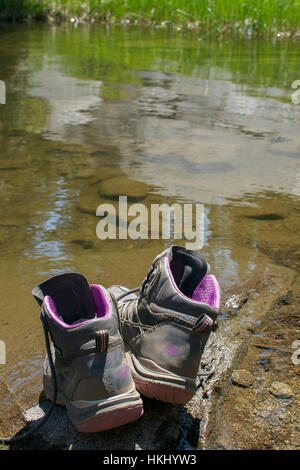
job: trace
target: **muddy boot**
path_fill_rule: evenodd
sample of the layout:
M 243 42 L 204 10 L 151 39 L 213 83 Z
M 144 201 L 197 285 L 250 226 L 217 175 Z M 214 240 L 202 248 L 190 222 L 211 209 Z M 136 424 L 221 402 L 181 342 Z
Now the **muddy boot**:
M 196 252 L 174 245 L 159 255 L 154 261 L 140 289 L 129 289 L 119 286 L 114 286 L 109 289 L 118 301 L 121 333 L 125 343 L 127 359 L 138 391 L 145 396 L 170 403 L 187 403 L 196 391 L 198 371 L 202 354 L 218 312 L 220 304 L 220 289 L 216 278 L 209 271 L 209 267 L 205 259 Z M 140 290 L 140 297 L 133 294 L 135 290 Z
M 135 420 L 141 416 L 143 412 L 142 401 L 133 381 L 125 358 L 123 341 L 120 335 L 116 307 L 107 291 L 100 285 L 89 285 L 87 281 L 81 274 L 71 273 L 56 276 L 44 282 L 33 290 L 33 294 L 42 308 L 41 317 L 49 332 L 52 340 L 51 348 L 57 384 L 57 396 L 56 403 L 66 406 L 69 417 L 78 430 L 82 432 L 95 432 L 113 428 Z M 43 384 L 46 396 L 51 400 L 54 396 L 53 383 L 47 355 L 44 366 Z

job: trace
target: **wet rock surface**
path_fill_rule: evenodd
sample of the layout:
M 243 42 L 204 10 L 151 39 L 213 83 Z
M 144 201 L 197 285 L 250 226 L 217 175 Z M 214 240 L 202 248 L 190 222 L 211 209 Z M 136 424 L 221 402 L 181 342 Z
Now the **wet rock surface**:
M 252 374 L 248 371 L 244 369 L 241 369 L 233 371 L 232 376 L 232 383 L 235 385 L 246 388 L 250 387 L 253 383 L 254 382 L 254 378 Z
M 250 387 L 240 387 L 235 385 L 233 381 L 227 381 L 213 389 L 211 396 L 214 412 L 214 424 L 209 433 L 205 435 L 205 448 L 224 449 L 299 449 L 299 400 L 300 396 L 299 377 L 299 366 L 292 362 L 293 344 L 295 337 L 299 336 L 299 321 L 296 317 L 299 289 L 299 280 L 292 271 L 287 270 L 284 277 L 287 282 L 280 288 L 278 277 L 278 288 L 275 287 L 276 281 L 262 289 L 253 310 L 256 318 L 244 331 L 245 335 L 235 361 L 237 370 L 246 369 L 255 379 Z M 250 305 L 245 304 L 240 313 L 246 313 Z M 262 305 L 267 299 L 268 305 Z M 281 271 L 278 267 L 277 275 Z
M 272 382 L 269 390 L 271 394 L 278 398 L 292 398 L 293 394 L 292 390 L 290 386 L 284 383 L 280 382 Z

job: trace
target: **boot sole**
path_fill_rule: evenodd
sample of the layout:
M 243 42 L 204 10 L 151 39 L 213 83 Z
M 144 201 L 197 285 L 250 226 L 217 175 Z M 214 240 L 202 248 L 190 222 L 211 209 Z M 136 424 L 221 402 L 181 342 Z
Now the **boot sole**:
M 58 393 L 56 404 L 66 407 L 69 417 L 79 432 L 88 433 L 99 432 L 115 428 L 132 422 L 140 418 L 143 414 L 143 404 L 139 394 L 134 390 L 122 394 L 97 401 L 69 401 L 62 392 Z M 53 391 L 44 386 L 44 391 L 47 398 L 52 402 Z
M 142 364 L 141 362 L 133 352 L 127 348 L 126 355 L 127 362 L 130 367 L 133 379 L 135 383 L 137 391 L 146 397 L 173 404 L 185 404 L 189 402 L 195 393 L 196 389 L 196 381 L 186 377 L 178 376 L 169 373 L 160 367 L 152 361 L 147 361 L 147 368 L 144 363 Z M 152 371 L 150 368 L 152 365 Z

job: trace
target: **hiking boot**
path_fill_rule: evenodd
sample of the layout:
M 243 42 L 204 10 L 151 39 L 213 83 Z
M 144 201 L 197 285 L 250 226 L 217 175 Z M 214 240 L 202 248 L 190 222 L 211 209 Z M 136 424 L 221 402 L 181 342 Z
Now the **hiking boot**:
M 142 401 L 133 381 L 125 358 L 123 341 L 120 335 L 116 306 L 108 292 L 101 285 L 89 284 L 83 275 L 75 273 L 57 275 L 33 289 L 33 294 L 42 308 L 41 317 L 52 339 L 51 349 L 57 387 L 51 373 L 48 355 L 44 364 L 43 383 L 45 395 L 51 400 L 56 394 L 56 404 L 66 406 L 70 418 L 79 432 L 95 432 L 110 429 L 134 421 L 143 414 Z
M 220 288 L 215 276 L 209 273 L 209 265 L 201 255 L 183 247 L 174 245 L 156 257 L 140 289 L 130 290 L 121 286 L 112 286 L 109 290 L 118 302 L 121 334 L 125 343 L 126 356 L 138 391 L 145 396 L 170 403 L 184 404 L 190 400 L 197 388 L 197 378 L 201 357 L 219 310 L 220 302 Z M 132 293 L 140 290 L 140 297 Z M 209 375 L 204 373 L 199 375 Z

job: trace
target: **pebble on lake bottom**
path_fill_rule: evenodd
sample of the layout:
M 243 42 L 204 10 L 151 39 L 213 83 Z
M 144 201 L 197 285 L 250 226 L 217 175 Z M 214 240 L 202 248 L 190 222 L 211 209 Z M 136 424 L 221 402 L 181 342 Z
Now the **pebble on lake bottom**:
M 254 378 L 252 374 L 248 371 L 244 369 L 239 369 L 241 370 L 237 370 L 233 371 L 232 376 L 232 380 L 233 384 L 242 387 L 246 388 L 251 386 L 254 382 Z

